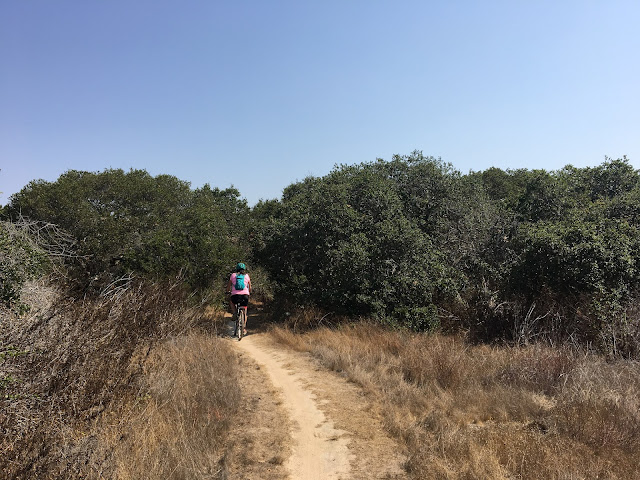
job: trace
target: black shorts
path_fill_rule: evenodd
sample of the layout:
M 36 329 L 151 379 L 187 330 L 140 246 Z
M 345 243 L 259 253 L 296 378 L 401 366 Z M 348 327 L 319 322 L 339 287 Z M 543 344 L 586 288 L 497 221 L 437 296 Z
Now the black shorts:
M 236 294 L 231 296 L 231 300 L 235 305 L 244 307 L 248 306 L 249 296 L 250 295 L 242 295 Z

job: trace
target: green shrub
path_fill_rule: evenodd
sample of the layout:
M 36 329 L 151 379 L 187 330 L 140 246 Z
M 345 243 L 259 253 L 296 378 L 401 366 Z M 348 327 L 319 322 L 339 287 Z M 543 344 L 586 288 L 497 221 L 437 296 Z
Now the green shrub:
M 261 202 L 253 211 L 255 226 L 254 253 L 276 283 L 276 298 L 285 298 L 299 305 L 313 304 L 327 311 L 352 316 L 372 316 L 387 324 L 428 331 L 443 325 L 448 329 L 464 329 L 478 340 L 508 339 L 526 343 L 534 339 L 562 340 L 568 338 L 611 351 L 637 352 L 640 333 L 634 308 L 640 293 L 640 177 L 626 159 L 605 161 L 600 167 L 579 169 L 569 166 L 556 172 L 496 169 L 463 175 L 441 161 L 414 151 L 411 155 L 350 166 L 339 166 L 322 178 L 309 177 L 286 188 L 281 201 Z
M 168 175 L 151 176 L 144 170 L 123 171 L 110 169 L 98 173 L 75 171 L 68 171 L 55 182 L 33 181 L 12 197 L 5 209 L 5 214 L 14 219 L 21 215 L 56 225 L 70 233 L 77 243 L 75 256 L 68 266 L 71 278 L 80 290 L 100 290 L 118 278 L 132 273 L 158 279 L 168 279 L 179 275 L 195 289 L 206 289 L 238 256 L 247 256 L 248 246 L 244 240 L 248 227 L 248 208 L 236 189 L 218 190 L 206 185 L 199 189 L 191 190 L 188 183 Z
M 409 214 L 405 202 L 412 198 L 414 210 L 435 208 L 436 199 L 430 202 L 411 193 L 398 182 L 398 177 L 409 181 L 409 164 L 427 168 L 442 174 L 443 168 L 435 159 L 417 158 L 408 161 L 398 158 L 390 164 L 380 161 L 369 164 L 336 167 L 332 173 L 322 178 L 308 178 L 287 188 L 279 205 L 261 204 L 254 212 L 261 226 L 256 243 L 255 257 L 263 263 L 278 286 L 277 293 L 303 305 L 311 303 L 339 314 L 372 316 L 419 329 L 429 329 L 436 325 L 434 296 L 444 294 L 456 280 L 455 272 L 448 270 L 442 251 L 435 246 L 431 233 L 440 221 L 436 217 L 423 218 L 424 229 Z M 435 181 L 431 184 L 443 189 L 442 184 Z

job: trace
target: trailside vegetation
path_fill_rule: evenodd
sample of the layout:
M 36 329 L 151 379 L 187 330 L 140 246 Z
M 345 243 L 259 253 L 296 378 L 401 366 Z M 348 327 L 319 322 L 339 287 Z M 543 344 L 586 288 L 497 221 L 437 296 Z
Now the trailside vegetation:
M 574 342 L 594 346 L 607 353 L 635 357 L 640 354 L 639 286 L 640 272 L 640 176 L 627 159 L 608 160 L 593 169 L 568 166 L 558 171 L 489 169 L 464 175 L 439 159 L 415 153 L 357 165 L 339 165 L 325 177 L 309 177 L 286 188 L 280 201 L 260 202 L 252 211 L 257 228 L 253 253 L 275 281 L 276 296 L 301 306 L 314 305 L 339 315 L 373 317 L 384 323 L 419 330 L 464 330 L 477 341 L 510 340 L 525 344 L 539 339 Z
M 186 182 L 167 175 L 153 177 L 143 170 L 108 170 L 97 173 L 69 171 L 54 182 L 34 181 L 13 196 L 3 210 L 0 225 L 0 326 L 0 415 L 2 426 L 0 445 L 0 478 L 131 478 L 227 478 L 228 429 L 240 393 L 234 379 L 235 358 L 223 341 L 212 334 L 212 316 L 223 316 L 193 299 L 198 292 L 208 301 L 220 299 L 227 270 L 247 254 L 248 208 L 236 189 L 216 190 L 206 185 L 193 191 Z M 46 281 L 30 281 L 51 272 Z
M 229 442 L 228 429 L 238 401 L 239 391 L 234 378 L 235 359 L 223 339 L 210 334 L 215 313 L 206 311 L 202 305 L 191 306 L 190 293 L 181 281 L 154 282 L 135 280 L 126 285 L 91 298 L 66 297 L 50 287 L 31 288 L 23 300 L 34 306 L 28 313 L 20 316 L 0 311 L 0 454 L 0 478 L 22 480 L 37 478 L 75 479 L 82 478 L 173 478 L 216 479 L 227 478 L 225 458 Z
M 235 188 L 221 190 L 207 185 L 192 191 L 188 183 L 168 175 L 152 176 L 144 170 L 129 170 L 111 169 L 96 173 L 70 170 L 53 182 L 38 180 L 30 183 L 10 198 L 10 202 L 4 209 L 4 216 L 13 222 L 22 217 L 55 224 L 70 234 L 76 242 L 74 256 L 67 264 L 69 277 L 76 289 L 85 292 L 99 292 L 117 280 L 135 275 L 157 280 L 173 279 L 179 275 L 193 290 L 203 290 L 215 284 L 238 258 L 244 258 L 247 253 L 246 242 L 241 241 L 248 228 L 247 220 L 249 208 Z
M 0 303 L 17 311 L 23 311 L 29 307 L 21 301 L 20 296 L 21 290 L 26 281 L 38 276 L 46 271 L 50 263 L 50 259 L 27 232 L 20 225 L 2 221 L 0 225 Z
M 607 361 L 598 355 L 586 355 L 570 348 L 534 344 L 527 347 L 471 345 L 458 336 L 437 334 L 421 335 L 403 331 L 393 331 L 365 322 L 356 327 L 320 328 L 300 334 L 281 328 L 272 329 L 272 336 L 286 346 L 308 353 L 321 364 L 362 387 L 366 401 L 376 401 L 385 429 L 405 445 L 408 459 L 405 467 L 410 478 L 474 479 L 516 479 L 529 480 L 572 478 L 637 478 L 640 465 L 640 363 L 624 360 Z
M 417 153 L 355 165 L 339 165 L 324 177 L 310 177 L 286 187 L 281 199 L 261 201 L 251 209 L 236 189 L 196 188 L 170 175 L 151 176 L 143 170 L 68 171 L 54 182 L 32 181 L 0 211 L 0 415 L 2 419 L 0 478 L 104 476 L 227 478 L 229 424 L 239 399 L 231 350 L 210 335 L 215 314 L 194 303 L 194 293 L 218 292 L 205 298 L 220 304 L 225 279 L 238 260 L 248 262 L 258 296 L 271 301 L 296 330 L 347 319 L 342 329 L 317 329 L 303 336 L 275 329 L 285 343 L 312 353 L 328 366 L 344 372 L 371 394 L 384 393 L 386 428 L 405 440 L 411 456 L 406 466 L 417 479 L 435 471 L 442 476 L 497 477 L 507 472 L 531 479 L 566 472 L 614 471 L 621 479 L 639 468 L 634 453 L 639 446 L 637 364 L 619 357 L 640 359 L 640 176 L 625 157 L 591 168 L 566 167 L 556 171 L 491 169 L 463 174 L 442 160 Z M 583 354 L 568 344 L 602 352 L 616 360 Z M 464 336 L 415 335 L 439 330 Z M 506 341 L 511 345 L 503 349 L 481 344 Z M 29 281 L 50 272 L 49 283 Z M 557 453 L 574 450 L 572 458 Z
M 505 340 L 525 345 L 543 339 L 554 344 L 568 341 L 614 355 L 635 358 L 640 356 L 639 262 L 640 248 L 640 176 L 627 159 L 607 159 L 597 167 L 579 168 L 568 166 L 556 171 L 491 169 L 463 174 L 451 165 L 418 152 L 356 165 L 338 165 L 324 177 L 310 177 L 287 186 L 280 199 L 261 201 L 251 209 L 237 189 L 190 188 L 190 184 L 170 175 L 152 176 L 143 170 L 68 171 L 55 182 L 33 181 L 12 197 L 2 211 L 6 223 L 0 247 L 22 259 L 3 271 L 3 302 L 18 305 L 18 288 L 39 264 L 37 249 L 9 239 L 7 227 L 23 219 L 54 227 L 68 234 L 74 254 L 64 254 L 66 278 L 79 294 L 99 294 L 137 277 L 160 281 L 180 277 L 190 290 L 222 292 L 221 283 L 237 260 L 248 262 L 265 299 L 274 298 L 282 313 L 300 307 L 319 307 L 328 317 L 373 318 L 382 324 L 419 331 L 465 331 L 474 342 Z

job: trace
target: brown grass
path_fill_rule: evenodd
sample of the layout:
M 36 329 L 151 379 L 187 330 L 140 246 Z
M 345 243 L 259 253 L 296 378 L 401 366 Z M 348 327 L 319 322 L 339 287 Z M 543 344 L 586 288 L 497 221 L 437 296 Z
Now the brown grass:
M 460 338 L 437 335 L 419 335 L 390 331 L 371 325 L 319 329 L 300 335 L 278 327 L 271 332 L 275 338 L 297 350 L 309 352 L 329 368 L 343 373 L 383 405 L 386 429 L 407 444 L 410 454 L 406 467 L 414 478 L 460 479 L 464 478 L 573 479 L 603 478 L 612 479 L 640 479 L 640 364 L 626 361 L 608 362 L 594 356 L 582 355 L 565 348 L 552 348 L 537 345 L 519 348 L 472 346 Z
M 154 400 L 163 398 L 159 380 L 147 381 L 149 358 L 163 371 L 176 373 L 170 363 L 161 366 L 156 351 L 168 339 L 175 339 L 194 329 L 201 331 L 213 323 L 200 307 L 187 307 L 189 298 L 177 283 L 161 285 L 129 282 L 118 285 L 100 297 L 91 300 L 69 298 L 44 285 L 29 285 L 24 298 L 33 307 L 28 316 L 20 317 L 6 310 L 0 313 L 0 479 L 113 478 L 116 467 L 126 470 L 114 461 L 114 443 L 104 443 L 101 427 L 112 424 L 113 412 L 119 412 L 117 416 L 128 419 L 126 413 L 140 415 L 131 405 L 147 405 L 152 410 Z M 199 346 L 193 350 L 209 354 L 214 347 Z M 199 362 L 207 368 L 212 368 L 209 359 L 203 357 Z M 179 408 L 192 408 L 194 404 L 182 403 Z M 226 371 L 220 368 L 220 379 L 225 379 Z M 199 370 L 195 368 L 190 373 L 197 377 Z M 157 414 L 167 414 L 165 408 Z M 148 390 L 151 384 L 157 390 Z
M 227 433 L 231 416 L 239 409 L 240 391 L 236 379 L 236 360 L 226 343 L 219 338 L 197 334 L 192 334 L 169 342 L 154 350 L 147 363 L 149 385 L 145 393 L 141 396 L 128 413 L 118 415 L 116 421 L 109 429 L 109 443 L 114 447 L 116 468 L 114 477 L 120 479 L 199 479 L 226 478 L 225 462 Z

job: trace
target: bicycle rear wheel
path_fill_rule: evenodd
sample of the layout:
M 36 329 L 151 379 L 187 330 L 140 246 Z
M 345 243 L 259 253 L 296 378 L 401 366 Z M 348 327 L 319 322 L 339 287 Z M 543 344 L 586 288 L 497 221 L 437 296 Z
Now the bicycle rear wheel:
M 242 339 L 246 323 L 246 310 L 243 308 L 238 308 L 238 312 L 237 317 L 238 319 L 236 329 L 237 327 L 237 332 L 238 340 Z
M 233 316 L 234 324 L 234 328 L 233 335 L 231 336 L 235 337 L 238 335 L 239 327 L 239 313 L 237 310 L 236 312 Z

